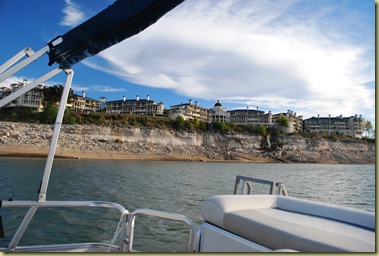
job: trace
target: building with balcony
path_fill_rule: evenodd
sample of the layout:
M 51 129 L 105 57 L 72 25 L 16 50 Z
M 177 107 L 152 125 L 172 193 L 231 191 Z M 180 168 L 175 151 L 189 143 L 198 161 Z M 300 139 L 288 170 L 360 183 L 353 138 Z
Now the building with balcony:
M 228 111 L 228 112 L 230 116 L 230 122 L 233 122 L 237 124 L 249 125 L 266 126 L 272 126 L 272 114 L 270 110 L 269 113 L 265 114 L 265 112 L 257 109 L 258 110 L 250 109 L 248 107 L 245 109 L 240 109 L 232 110 Z
M 101 100 L 92 99 L 87 97 L 86 98 L 85 91 L 82 91 L 82 95 L 81 96 L 77 95 L 75 95 L 73 100 L 69 106 L 68 106 L 71 110 L 80 112 L 84 112 L 88 113 L 91 112 L 95 112 L 100 111 L 101 107 Z
M 5 108 L 20 107 L 25 107 L 30 108 L 34 111 L 37 112 L 41 112 L 43 109 L 43 91 L 44 85 L 38 85 L 38 86 L 25 93 L 11 102 L 5 106 Z M 27 85 L 27 80 L 23 80 L 23 82 L 15 83 L 10 85 L 10 88 L 4 87 L 0 88 L 0 99 L 4 98 Z
M 106 113 L 114 113 L 140 115 L 149 115 L 153 116 L 158 115 L 163 115 L 164 111 L 164 105 L 162 102 L 158 103 L 150 99 L 150 97 L 148 94 L 146 99 L 142 99 L 137 95 L 135 99 L 127 99 L 124 95 L 122 100 L 110 101 L 105 103 L 106 107 Z
M 170 110 L 169 108 L 168 113 L 169 118 L 173 120 L 177 118 L 178 116 L 182 116 L 185 120 L 192 120 L 196 118 L 200 121 L 205 122 L 209 122 L 209 109 L 201 107 L 198 104 L 198 100 L 197 102 L 196 100 L 194 105 L 192 99 L 190 99 L 188 103 L 182 103 L 178 105 L 170 106 Z
M 329 117 L 320 117 L 319 115 L 316 117 L 312 117 L 303 121 L 303 130 L 311 132 L 331 134 L 346 135 L 359 138 L 362 138 L 366 121 L 362 117 L 362 115 L 357 115 L 349 117 L 343 117 L 342 115 L 332 118 L 330 114 Z
M 303 124 L 303 116 L 297 116 L 297 114 L 290 110 L 286 111 L 288 112 L 279 113 L 272 116 L 272 122 L 275 126 L 279 117 L 284 116 L 288 119 L 288 127 L 281 127 L 282 131 L 286 133 L 294 133 L 298 131 L 302 130 Z
M 209 114 L 210 118 L 209 118 L 211 122 L 219 121 L 222 122 L 228 122 L 230 119 L 230 115 L 227 110 L 227 109 L 223 107 L 219 100 L 217 100 L 217 102 L 214 106 L 214 108 L 209 109 Z

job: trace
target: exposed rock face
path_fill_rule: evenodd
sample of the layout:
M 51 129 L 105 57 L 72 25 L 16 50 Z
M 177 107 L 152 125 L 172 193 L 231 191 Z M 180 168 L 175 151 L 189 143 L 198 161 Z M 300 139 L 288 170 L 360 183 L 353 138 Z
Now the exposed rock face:
M 274 142 L 258 135 L 236 134 L 202 133 L 142 128 L 126 128 L 91 125 L 62 125 L 57 152 L 101 152 L 123 154 L 148 155 L 152 154 L 166 156 L 168 160 L 173 155 L 179 155 L 186 159 L 197 158 L 212 160 L 251 160 L 259 158 L 271 159 L 269 161 L 316 163 L 328 162 L 343 163 L 375 163 L 375 144 L 371 142 L 356 140 L 343 141 L 339 140 L 335 141 L 325 139 L 303 138 L 297 135 L 283 135 L 276 137 Z M 0 146 L 10 145 L 9 147 L 17 145 L 32 146 L 36 148 L 47 148 L 52 135 L 53 125 L 4 122 L 0 122 Z M 5 155 L 5 151 L 0 154 Z

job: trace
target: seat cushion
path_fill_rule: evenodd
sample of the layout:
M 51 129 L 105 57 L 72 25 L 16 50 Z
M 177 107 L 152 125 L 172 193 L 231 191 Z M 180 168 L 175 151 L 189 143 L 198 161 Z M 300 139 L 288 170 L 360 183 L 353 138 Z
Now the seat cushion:
M 340 222 L 324 218 L 285 211 L 274 208 L 270 209 L 256 210 L 245 210 L 233 211 L 225 214 L 224 219 L 224 228 L 229 231 L 247 239 L 255 242 L 271 249 L 291 249 L 303 252 L 374 252 L 375 246 L 369 242 L 375 240 L 375 233 L 366 229 Z
M 375 214 L 346 208 L 321 204 L 308 201 L 273 195 L 224 195 L 210 198 L 203 202 L 201 212 L 204 220 L 228 231 L 271 249 L 289 249 L 306 252 L 375 252 Z M 341 221 L 337 221 L 337 213 L 342 216 L 348 216 Z

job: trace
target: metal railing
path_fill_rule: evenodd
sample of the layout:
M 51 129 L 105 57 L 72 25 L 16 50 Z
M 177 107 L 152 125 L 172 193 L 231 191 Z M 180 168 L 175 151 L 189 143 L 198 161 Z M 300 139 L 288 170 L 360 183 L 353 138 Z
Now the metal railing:
M 138 209 L 134 211 L 129 215 L 128 224 L 127 237 L 129 237 L 128 252 L 133 252 L 134 251 L 132 247 L 133 247 L 134 232 L 134 226 L 136 218 L 136 216 L 140 215 L 144 215 L 162 218 L 170 220 L 179 221 L 185 223 L 189 228 L 188 253 L 189 252 L 195 252 L 196 230 L 195 226 L 191 219 L 183 215 L 172 213 L 157 210 L 147 209 Z
M 269 194 L 275 195 L 273 194 L 288 196 L 288 193 L 284 184 L 280 182 L 270 181 L 254 178 L 237 175 L 234 190 L 234 194 L 236 194 L 239 192 L 242 194 L 253 194 L 253 187 L 252 183 L 257 183 L 266 185 L 270 186 L 269 187 L 268 195 Z M 276 193 L 275 191 L 276 188 Z
M 17 246 L 29 224 L 29 218 L 24 217 L 24 219 L 13 236 L 8 246 L 6 247 L 0 247 L 0 252 L 7 252 L 28 251 L 32 252 L 55 251 L 65 251 L 81 249 L 93 249 L 94 252 L 98 250 L 104 252 L 108 251 L 119 252 L 133 252 L 134 227 L 136 218 L 139 215 L 144 215 L 162 218 L 170 220 L 184 222 L 189 228 L 188 252 L 195 252 L 196 233 L 196 229 L 194 224 L 191 219 L 183 215 L 150 209 L 138 209 L 131 213 L 128 212 L 123 206 L 113 202 L 97 201 L 47 201 L 43 202 L 31 201 L 2 201 L 2 207 L 7 208 L 30 208 L 26 215 L 27 216 L 30 210 L 33 209 L 33 214 L 39 208 L 76 208 L 85 207 L 108 208 L 117 209 L 120 213 L 120 220 L 114 233 L 113 238 L 111 243 L 77 243 L 49 245 L 26 246 Z M 121 240 L 120 245 L 114 245 L 117 239 Z
M 120 228 L 126 230 L 127 221 L 126 223 L 129 212 L 122 206 L 116 203 L 111 202 L 99 201 L 47 201 L 43 202 L 31 201 L 2 201 L 2 207 L 7 208 L 29 208 L 29 210 L 26 214 L 26 216 L 32 211 L 34 216 L 34 212 L 39 208 L 56 208 L 61 207 L 68 208 L 87 207 L 106 208 L 110 208 L 118 210 L 121 214 L 119 223 L 122 223 L 123 227 Z M 25 217 L 18 228 L 16 232 L 13 236 L 7 248 L 0 248 L 0 251 L 9 251 L 7 252 L 17 251 L 17 246 L 24 233 L 30 222 L 29 218 Z M 116 248 L 112 243 L 108 245 L 110 249 L 114 250 Z M 63 248 L 65 247 L 59 246 L 55 246 L 58 248 Z M 42 250 L 43 246 L 38 246 Z M 51 246 L 52 245 L 47 245 L 46 248 Z M 126 240 L 124 237 L 123 241 Z

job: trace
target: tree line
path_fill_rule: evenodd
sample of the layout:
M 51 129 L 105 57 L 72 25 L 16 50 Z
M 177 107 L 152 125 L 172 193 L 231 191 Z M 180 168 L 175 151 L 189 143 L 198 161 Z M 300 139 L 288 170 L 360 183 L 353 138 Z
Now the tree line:
M 63 124 L 90 124 L 126 127 L 139 127 L 193 131 L 207 131 L 223 133 L 245 133 L 258 134 L 265 137 L 268 135 L 277 135 L 282 133 L 283 128 L 288 127 L 289 121 L 286 116 L 282 116 L 277 119 L 274 127 L 270 127 L 251 125 L 246 125 L 236 124 L 232 122 L 226 122 L 216 121 L 211 123 L 199 121 L 199 119 L 195 118 L 191 120 L 185 120 L 182 116 L 178 116 L 174 121 L 167 117 L 161 116 L 148 116 L 124 114 L 117 114 L 100 112 L 83 113 L 72 111 L 66 107 L 63 120 Z M 54 124 L 58 110 L 57 105 L 62 94 L 63 86 L 59 85 L 45 87 L 43 90 L 44 100 L 46 105 L 42 112 L 33 112 L 30 108 L 22 107 L 17 107 L 5 110 L 0 107 L 0 120 L 7 121 L 11 121 L 30 122 L 48 124 Z M 366 121 L 365 134 L 371 134 L 372 138 L 375 131 L 370 121 Z M 305 136 L 311 136 L 316 137 L 321 136 L 313 133 L 302 131 L 298 134 Z M 74 91 L 71 89 L 69 94 L 68 103 L 72 102 L 75 98 Z M 321 135 L 322 136 L 332 136 L 335 141 L 336 135 L 332 135 Z

